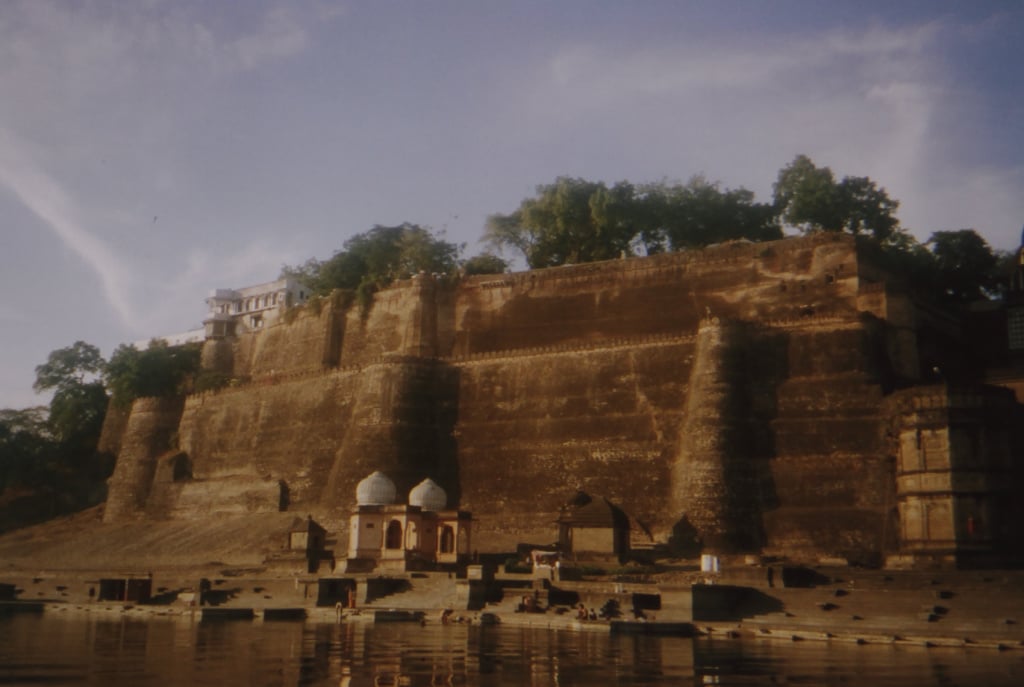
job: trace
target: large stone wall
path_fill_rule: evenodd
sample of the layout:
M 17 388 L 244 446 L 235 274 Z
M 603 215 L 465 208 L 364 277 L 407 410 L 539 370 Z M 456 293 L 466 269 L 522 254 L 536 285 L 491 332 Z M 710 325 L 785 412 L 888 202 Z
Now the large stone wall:
M 763 244 L 734 243 L 692 252 L 533 271 L 519 274 L 476 277 L 461 285 L 455 305 L 454 356 L 555 345 L 585 345 L 594 341 L 664 334 L 693 333 L 706 315 L 750 322 L 797 319 L 811 315 L 830 314 L 848 316 L 857 311 L 858 265 L 854 243 L 841 237 L 824 235 Z
M 389 473 L 403 494 L 423 477 L 432 477 L 448 491 L 452 504 L 474 512 L 479 550 L 505 550 L 517 541 L 553 542 L 558 510 L 578 488 L 607 497 L 630 514 L 636 538 L 667 542 L 695 536 L 705 547 L 870 557 L 898 547 L 894 466 L 881 401 L 892 381 L 915 376 L 912 325 L 905 311 L 893 327 L 884 319 L 896 302 L 874 283 L 878 274 L 862 270 L 852 237 L 821 235 L 761 244 L 733 243 L 693 252 L 467 279 L 450 285 L 424 275 L 379 292 L 368 306 L 340 298 L 300 310 L 273 327 L 217 344 L 209 359 L 231 360 L 232 375 L 249 383 L 185 400 L 176 444 L 190 465 L 188 479 L 160 483 L 148 512 L 155 518 L 282 509 L 314 513 L 343 531 L 357 481 L 377 468 Z M 128 435 L 146 431 L 129 420 Z
M 640 527 L 663 529 L 667 514 L 670 462 L 678 440 L 693 345 L 692 337 L 668 337 L 640 343 L 565 350 L 543 349 L 515 355 L 487 357 L 458 363 L 458 416 L 454 433 L 462 506 L 471 510 L 482 529 L 507 545 L 519 540 L 541 543 L 553 541 L 559 508 L 580 488 L 608 497 L 627 511 Z

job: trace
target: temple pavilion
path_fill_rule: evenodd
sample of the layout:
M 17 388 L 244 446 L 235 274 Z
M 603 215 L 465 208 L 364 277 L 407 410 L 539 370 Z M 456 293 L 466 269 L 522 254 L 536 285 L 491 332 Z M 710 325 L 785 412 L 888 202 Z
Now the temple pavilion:
M 396 503 L 397 491 L 394 482 L 380 471 L 376 471 L 358 483 L 356 490 L 356 506 L 350 517 L 349 549 L 346 571 L 380 570 L 385 572 L 454 568 L 469 561 L 472 519 L 470 512 L 448 509 L 446 490 L 427 477 L 410 491 L 405 504 Z

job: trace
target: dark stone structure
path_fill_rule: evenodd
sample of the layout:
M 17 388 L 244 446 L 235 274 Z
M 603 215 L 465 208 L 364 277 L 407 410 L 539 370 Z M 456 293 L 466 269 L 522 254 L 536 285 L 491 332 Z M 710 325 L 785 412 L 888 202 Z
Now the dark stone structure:
M 402 494 L 427 477 L 444 487 L 453 506 L 473 512 L 479 550 L 509 551 L 517 541 L 552 542 L 565 493 L 574 488 L 605 496 L 630 516 L 633 539 L 672 544 L 684 531 L 701 552 L 752 552 L 800 557 L 840 557 L 857 562 L 991 555 L 1012 550 L 1019 514 L 999 493 L 1022 486 L 1015 461 L 1020 411 L 1012 397 L 977 385 L 967 403 L 955 388 L 924 394 L 941 408 L 931 416 L 908 409 L 933 368 L 964 359 L 966 347 L 958 318 L 917 305 L 864 258 L 850 235 L 819 234 L 768 243 L 735 242 L 695 251 L 442 282 L 423 275 L 380 292 L 366 308 L 341 295 L 307 304 L 265 329 L 207 342 L 204 362 L 241 383 L 170 404 L 138 400 L 122 433 L 106 442 L 122 447 L 107 503 L 108 523 L 140 516 L 177 520 L 288 509 L 310 514 L 344 535 L 358 480 L 376 469 L 389 474 Z M 948 434 L 946 464 L 926 458 L 924 473 L 947 470 L 951 478 L 914 486 L 906 438 L 924 426 Z M 912 529 L 924 493 L 952 504 L 950 530 Z

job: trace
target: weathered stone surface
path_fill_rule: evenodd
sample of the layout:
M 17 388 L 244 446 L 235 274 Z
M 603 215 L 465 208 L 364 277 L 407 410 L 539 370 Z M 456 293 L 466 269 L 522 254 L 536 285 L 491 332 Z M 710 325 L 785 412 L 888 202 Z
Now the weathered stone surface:
M 121 448 L 114 472 L 110 479 L 104 519 L 108 522 L 130 520 L 142 514 L 146 507 L 157 466 L 158 457 L 172 448 L 174 434 L 181 419 L 182 399 L 167 399 L 139 398 L 133 404 L 121 443 Z
M 884 396 L 895 385 L 915 381 L 917 361 L 914 311 L 859 260 L 852 237 L 824 234 L 764 244 L 734 243 L 691 252 L 510 274 L 471 277 L 450 285 L 423 275 L 381 291 L 367 307 L 340 296 L 296 311 L 279 324 L 217 344 L 203 360 L 230 361 L 232 375 L 249 383 L 185 399 L 175 447 L 187 457 L 189 477 L 169 480 L 156 468 L 152 437 L 168 429 L 140 408 L 129 420 L 111 493 L 113 520 L 145 508 L 151 517 L 189 518 L 214 513 L 260 512 L 277 507 L 313 514 L 343 532 L 358 481 L 378 468 L 394 479 L 401 497 L 428 476 L 446 489 L 450 506 L 473 510 L 480 550 L 505 550 L 517 541 L 552 542 L 559 508 L 578 488 L 607 497 L 629 515 L 637 529 L 657 541 L 668 541 L 687 518 L 705 546 L 813 555 L 878 555 L 899 548 L 895 463 L 896 448 Z

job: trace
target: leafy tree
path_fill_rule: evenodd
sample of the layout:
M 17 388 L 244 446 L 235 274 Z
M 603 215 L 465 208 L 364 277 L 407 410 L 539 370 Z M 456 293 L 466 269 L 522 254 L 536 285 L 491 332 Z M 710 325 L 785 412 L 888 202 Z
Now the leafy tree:
M 767 240 L 782 237 L 773 206 L 754 203 L 754 194 L 746 189 L 726 190 L 698 175 L 684 185 L 661 182 L 638 186 L 622 181 L 609 188 L 602 183 L 560 176 L 553 184 L 537 186 L 537 197 L 524 199 L 516 211 L 508 215 L 496 214 L 488 218 L 485 239 L 498 249 L 509 247 L 521 251 L 532 268 L 610 259 L 643 251 L 649 254 L 670 250 L 680 250 L 734 239 Z
M 798 155 L 790 164 L 779 171 L 777 179 L 773 187 L 775 204 L 783 220 L 789 224 L 807 229 L 821 229 L 838 232 L 842 227 L 842 214 L 838 188 L 832 171 L 828 167 L 818 168 L 806 155 Z
M 140 351 L 132 345 L 121 344 L 112 354 L 106 368 L 106 380 L 115 403 L 123 406 L 140 397 L 162 397 L 171 396 L 185 392 L 187 385 L 199 370 L 201 347 L 195 343 L 172 347 L 162 340 L 152 340 L 146 350 Z
M 296 277 L 315 294 L 326 295 L 335 289 L 355 289 L 365 296 L 397 280 L 410 277 L 420 272 L 453 274 L 457 267 L 458 256 L 462 249 L 461 245 L 445 241 L 428 230 L 417 225 L 405 223 L 397 226 L 389 227 L 379 225 L 346 241 L 343 249 L 326 261 L 311 259 L 300 266 L 284 266 L 282 276 Z
M 933 254 L 910 233 L 901 228 L 896 228 L 883 243 L 871 239 L 858 241 L 859 252 L 888 273 L 892 277 L 902 282 L 905 287 L 926 298 L 934 282 L 935 263 Z
M 465 260 L 462 264 L 462 270 L 464 274 L 469 275 L 502 274 L 509 270 L 509 263 L 503 259 L 491 253 L 484 253 Z
M 895 215 L 899 202 L 890 198 L 885 190 L 880 188 L 869 177 L 852 177 L 846 176 L 839 184 L 839 191 L 843 220 L 843 228 L 846 232 L 854 234 L 870 234 L 880 241 L 886 241 L 899 225 Z
M 898 201 L 893 200 L 868 177 L 845 177 L 838 183 L 829 167 L 818 168 L 806 155 L 798 155 L 792 162 L 781 170 L 773 187 L 775 206 L 784 221 L 803 230 L 845 231 L 854 234 L 869 234 L 883 242 L 899 225 L 894 213 L 898 207 Z
M 642 239 L 649 253 L 657 252 L 665 247 L 671 250 L 682 250 L 730 240 L 743 239 L 758 241 L 780 239 L 782 235 L 773 205 L 754 203 L 754 193 L 746 189 L 721 189 L 719 183 L 707 181 L 703 176 L 694 176 L 686 185 L 658 183 L 643 187 L 641 201 L 644 208 L 645 225 L 642 230 Z
M 986 241 L 971 228 L 952 231 L 939 231 L 932 234 L 926 244 L 930 248 L 935 264 L 935 289 L 942 299 L 956 303 L 964 303 L 985 298 L 997 288 L 996 268 L 999 260 Z
M 635 194 L 634 187 L 627 182 L 620 182 L 609 188 L 602 183 L 561 176 L 554 183 L 537 186 L 537 197 L 524 199 L 517 210 L 507 215 L 497 214 L 488 217 L 484 238 L 495 248 L 511 247 L 521 251 L 530 267 L 537 268 L 609 259 L 632 253 L 631 245 L 637 232 Z
M 100 433 L 108 401 L 100 376 L 105 367 L 105 362 L 98 348 L 82 341 L 76 341 L 73 345 L 52 351 L 45 363 L 36 367 L 36 380 L 33 386 L 37 392 L 53 390 L 48 421 L 57 440 L 66 443 L 76 442 L 90 451 L 94 449 Z
M 76 443 L 84 450 L 93 450 L 100 436 L 109 400 L 104 385 L 99 381 L 56 391 L 50 403 L 49 422 L 56 438 L 63 443 Z
M 34 487 L 45 484 L 47 468 L 52 462 L 56 444 L 49 431 L 47 409 L 43 406 L 20 410 L 10 409 L 0 409 L 0 492 L 13 486 Z
M 36 380 L 33 387 L 37 392 L 53 389 L 60 390 L 68 387 L 84 385 L 87 379 L 97 380 L 104 369 L 105 362 L 98 348 L 82 341 L 76 341 L 73 345 L 53 351 L 49 354 L 47 362 L 36 367 Z

